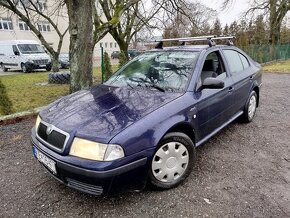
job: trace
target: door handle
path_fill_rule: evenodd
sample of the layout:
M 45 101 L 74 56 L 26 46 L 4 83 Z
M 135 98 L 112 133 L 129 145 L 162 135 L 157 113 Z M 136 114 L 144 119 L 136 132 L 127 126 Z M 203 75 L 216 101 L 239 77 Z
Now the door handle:
M 228 90 L 229 93 L 231 93 L 235 90 L 234 89 L 233 87 L 229 87 Z
M 251 80 L 255 77 L 252 75 L 249 77 L 250 79 Z

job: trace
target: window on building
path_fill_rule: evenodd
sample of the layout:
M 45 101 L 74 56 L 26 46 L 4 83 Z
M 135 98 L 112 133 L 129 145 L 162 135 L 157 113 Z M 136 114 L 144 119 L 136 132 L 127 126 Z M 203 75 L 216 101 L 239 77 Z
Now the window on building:
M 0 30 L 13 30 L 13 24 L 11 19 L 8 19 L 0 18 Z
M 107 48 L 108 44 L 109 43 L 105 42 L 105 48 Z
M 113 48 L 113 44 L 114 43 L 110 42 L 110 48 Z
M 23 21 L 20 20 L 18 23 L 19 27 L 20 30 L 23 31 L 30 31 L 30 29 L 27 24 Z
M 103 43 L 101 41 L 100 45 L 101 49 L 103 47 Z
M 115 43 L 115 48 L 117 48 L 117 43 Z
M 38 23 L 38 28 L 40 32 L 51 32 L 50 24 L 48 23 L 42 22 L 44 23 Z
M 41 11 L 47 10 L 47 0 L 38 0 L 37 3 L 38 10 Z

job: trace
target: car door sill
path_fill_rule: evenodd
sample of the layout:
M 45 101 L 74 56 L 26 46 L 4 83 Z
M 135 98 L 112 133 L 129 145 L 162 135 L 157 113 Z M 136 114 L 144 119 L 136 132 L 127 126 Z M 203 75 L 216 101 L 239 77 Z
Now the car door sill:
M 215 130 L 210 134 L 203 138 L 203 139 L 196 143 L 196 147 L 197 147 L 203 144 L 204 143 L 217 133 L 222 129 L 232 122 L 236 119 L 241 115 L 243 114 L 243 111 L 240 111 L 228 121 L 221 126 Z

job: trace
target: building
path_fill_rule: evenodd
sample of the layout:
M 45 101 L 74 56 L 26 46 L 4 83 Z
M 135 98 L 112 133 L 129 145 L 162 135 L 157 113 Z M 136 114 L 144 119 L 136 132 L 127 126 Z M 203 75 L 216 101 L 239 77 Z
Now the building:
M 23 21 L 16 15 L 0 7 L 0 40 L 34 40 L 39 41 L 35 35 Z M 55 4 L 56 0 L 34 0 L 39 10 L 49 15 L 51 14 L 50 18 L 51 17 L 57 25 L 61 32 L 64 32 L 68 26 L 69 23 L 65 6 L 61 9 L 57 8 Z M 58 45 L 59 38 L 55 30 L 49 22 L 39 16 L 35 16 L 34 21 L 37 25 L 38 30 L 42 33 L 47 42 L 56 50 Z M 101 55 L 101 45 L 110 55 L 113 51 L 120 50 L 116 42 L 110 34 L 107 34 L 102 40 L 95 45 L 94 54 L 94 64 L 99 64 L 100 59 Z M 70 40 L 69 39 L 69 31 L 64 38 L 61 53 L 68 53 Z M 22 4 L 20 0 L 17 7 L 21 10 L 25 10 L 23 8 L 23 4 L 29 7 L 29 0 L 22 0 Z M 56 10 L 61 10 L 56 17 L 54 11 Z

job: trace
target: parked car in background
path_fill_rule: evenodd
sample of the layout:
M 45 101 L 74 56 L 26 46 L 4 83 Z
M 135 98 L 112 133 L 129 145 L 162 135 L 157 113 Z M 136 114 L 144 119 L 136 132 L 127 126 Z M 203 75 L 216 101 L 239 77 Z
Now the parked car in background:
M 59 58 L 60 68 L 64 69 L 68 69 L 70 67 L 69 54 L 67 53 L 60 53 Z
M 130 59 L 132 59 L 139 55 L 140 53 L 141 55 L 141 52 L 137 50 L 133 49 L 129 49 L 131 50 L 128 50 L 128 54 Z
M 119 59 L 120 53 L 120 51 L 113 51 L 111 55 L 111 58 L 114 59 Z
M 148 182 L 157 189 L 169 189 L 177 186 L 185 180 L 192 170 L 196 152 L 196 148 L 202 144 L 226 126 L 239 117 L 245 122 L 252 122 L 259 104 L 262 72 L 261 66 L 241 50 L 230 43 L 226 45 L 214 45 L 219 37 L 200 37 L 196 40 L 208 40 L 209 45 L 188 45 L 164 48 L 161 41 L 155 49 L 144 53 L 136 57 L 120 69 L 106 82 L 88 89 L 77 92 L 62 98 L 51 104 L 41 111 L 32 132 L 32 146 L 34 155 L 57 180 L 72 188 L 94 195 L 106 195 L 127 190 L 142 190 Z M 188 42 L 194 38 L 182 39 Z M 181 41 L 181 39 L 171 39 Z
M 50 72 L 51 68 L 51 59 L 49 55 L 45 51 L 41 45 L 37 41 L 29 40 L 13 40 L 9 41 L 0 41 L 0 65 L 3 71 L 7 71 L 10 69 L 17 70 L 21 70 L 25 73 L 30 72 L 36 69 L 45 69 Z

